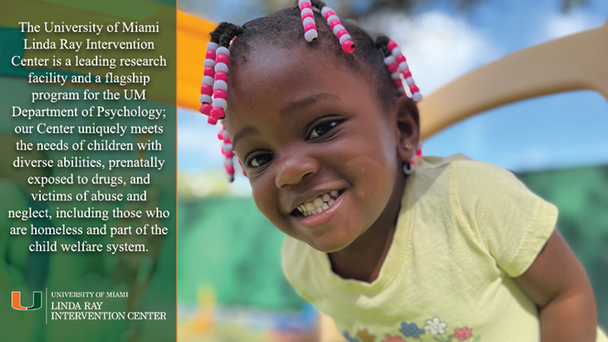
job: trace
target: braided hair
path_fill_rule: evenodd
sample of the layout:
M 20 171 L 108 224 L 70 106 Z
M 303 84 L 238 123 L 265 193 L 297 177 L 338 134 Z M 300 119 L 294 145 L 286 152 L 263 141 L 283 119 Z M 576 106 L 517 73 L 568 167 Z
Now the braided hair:
M 374 39 L 363 29 L 352 20 L 340 21 L 333 10 L 320 0 L 298 0 L 295 7 L 279 10 L 267 16 L 252 20 L 241 26 L 225 22 L 218 25 L 210 35 L 205 64 L 205 74 L 201 91 L 201 112 L 209 116 L 208 123 L 215 124 L 225 117 L 228 64 L 247 63 L 247 56 L 258 46 L 270 44 L 286 48 L 301 47 L 331 53 L 355 72 L 369 78 L 376 87 L 376 92 L 379 104 L 386 113 L 400 97 L 406 94 L 402 81 L 407 83 L 412 99 L 416 102 L 421 101 L 421 95 L 411 76 L 406 60 L 395 43 L 386 36 L 380 36 Z M 232 164 L 233 151 L 231 142 L 222 125 L 218 138 L 223 141 L 222 152 L 226 158 L 225 166 L 231 181 L 233 180 L 234 168 Z

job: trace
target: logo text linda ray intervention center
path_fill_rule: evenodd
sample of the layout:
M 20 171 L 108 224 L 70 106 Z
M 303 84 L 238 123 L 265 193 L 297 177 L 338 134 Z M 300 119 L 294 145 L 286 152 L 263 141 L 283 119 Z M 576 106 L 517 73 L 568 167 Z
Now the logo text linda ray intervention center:
M 87 301 L 81 302 L 82 298 L 99 300 L 104 297 L 106 299 L 129 298 L 129 292 L 65 292 L 51 291 L 50 296 L 55 299 L 50 302 L 50 319 L 53 320 L 166 320 L 166 312 L 162 311 L 153 311 L 149 312 L 139 311 L 103 311 L 103 301 Z M 56 298 L 63 298 L 63 301 L 57 301 Z

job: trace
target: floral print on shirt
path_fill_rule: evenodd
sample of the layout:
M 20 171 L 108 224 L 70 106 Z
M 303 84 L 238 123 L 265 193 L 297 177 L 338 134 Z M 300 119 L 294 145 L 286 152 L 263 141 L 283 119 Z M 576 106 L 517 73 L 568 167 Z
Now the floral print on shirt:
M 474 336 L 472 328 L 465 326 L 454 329 L 450 336 L 447 322 L 442 321 L 438 316 L 425 320 L 425 325 L 420 329 L 416 323 L 402 322 L 399 331 L 396 335 L 386 334 L 384 339 L 376 341 L 376 336 L 371 334 L 367 328 L 357 330 L 355 336 L 351 336 L 347 330 L 343 334 L 348 342 L 411 342 L 415 341 L 422 342 L 454 342 L 458 341 L 473 342 L 480 342 L 481 336 Z

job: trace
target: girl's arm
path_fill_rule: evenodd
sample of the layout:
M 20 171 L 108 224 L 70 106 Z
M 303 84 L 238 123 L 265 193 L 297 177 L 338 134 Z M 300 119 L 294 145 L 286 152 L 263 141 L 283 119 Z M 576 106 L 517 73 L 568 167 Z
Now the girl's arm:
M 541 335 L 542 342 L 578 341 L 583 342 L 596 342 L 597 316 L 593 292 L 584 270 L 578 260 L 559 233 L 555 230 L 538 256 L 526 272 L 514 280 L 532 300 L 536 303 L 539 308 Z

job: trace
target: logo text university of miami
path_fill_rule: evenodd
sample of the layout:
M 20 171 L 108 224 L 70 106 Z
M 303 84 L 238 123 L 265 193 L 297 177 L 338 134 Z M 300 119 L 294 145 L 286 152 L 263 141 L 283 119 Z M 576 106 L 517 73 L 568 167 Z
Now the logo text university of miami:
M 33 294 L 33 305 L 29 307 L 23 307 L 21 304 L 21 292 L 19 291 L 12 291 L 12 295 L 11 304 L 12 308 L 18 310 L 37 310 L 41 308 L 42 306 L 42 292 L 40 291 L 34 291 Z

